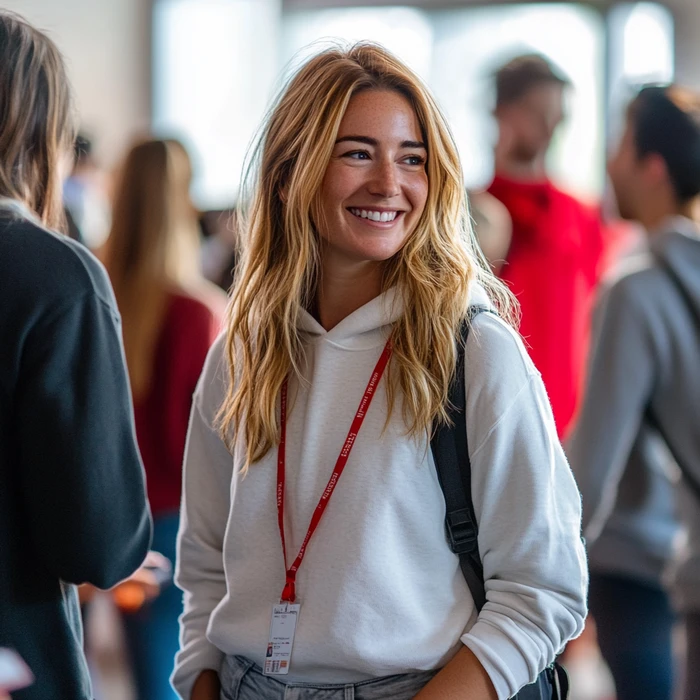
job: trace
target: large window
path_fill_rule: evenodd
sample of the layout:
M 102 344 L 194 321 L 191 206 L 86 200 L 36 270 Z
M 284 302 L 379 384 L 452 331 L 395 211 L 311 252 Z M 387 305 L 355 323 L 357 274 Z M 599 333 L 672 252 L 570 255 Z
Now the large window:
M 285 76 L 309 54 L 333 39 L 348 42 L 366 39 L 382 43 L 408 63 L 430 85 L 449 120 L 461 154 L 467 184 L 476 187 L 488 183 L 492 173 L 492 150 L 496 134 L 491 112 L 493 104 L 490 76 L 500 63 L 521 52 L 541 52 L 572 80 L 565 123 L 558 133 L 550 155 L 550 172 L 564 187 L 585 198 L 599 197 L 603 184 L 607 109 L 614 115 L 630 92 L 627 86 L 645 81 L 672 79 L 673 28 L 670 13 L 655 3 L 628 3 L 615 8 L 606 23 L 600 12 L 576 3 L 512 4 L 437 10 L 403 7 L 346 8 L 284 11 L 282 0 L 156 0 L 154 20 L 154 126 L 157 131 L 183 134 L 197 154 L 196 197 L 201 206 L 216 208 L 230 204 L 237 196 L 245 153 L 269 102 Z M 606 31 L 610 50 L 606 63 Z
M 432 23 L 429 13 L 414 8 L 396 7 L 380 7 L 376 8 L 339 9 L 287 12 L 283 24 L 283 60 L 295 65 L 305 56 L 323 46 L 338 40 L 346 43 L 364 40 L 378 42 L 399 56 L 426 81 L 430 77 L 434 46 Z
M 449 117 L 459 145 L 468 185 L 487 184 L 492 176 L 492 150 L 496 137 L 495 125 L 490 115 L 494 100 L 490 76 L 502 63 L 520 53 L 539 52 L 549 59 L 571 80 L 572 88 L 568 93 L 567 118 L 558 132 L 550 154 L 550 168 L 555 177 L 566 187 L 584 196 L 595 196 L 602 186 L 601 163 L 603 120 L 604 26 L 600 16 L 592 10 L 568 4 L 490 7 L 443 12 L 436 16 L 435 70 L 431 82 Z
M 608 132 L 612 143 L 618 138 L 623 121 L 624 107 L 636 90 L 644 83 L 663 83 L 672 81 L 674 76 L 673 37 L 674 28 L 672 15 L 668 9 L 656 3 L 642 2 L 621 4 L 613 8 L 609 15 L 608 32 L 609 37 Z
M 290 12 L 284 22 L 285 51 L 288 56 L 320 37 L 338 37 L 350 42 L 364 38 L 381 42 L 400 56 L 428 82 L 448 117 L 461 154 L 467 184 L 476 187 L 487 184 L 492 175 L 492 150 L 496 136 L 494 123 L 490 115 L 493 104 L 490 75 L 498 65 L 518 53 L 539 52 L 551 59 L 573 82 L 567 121 L 560 130 L 551 153 L 551 169 L 565 185 L 581 194 L 592 196 L 600 191 L 602 180 L 604 23 L 597 12 L 570 4 L 503 6 L 425 12 L 407 8 L 343 9 Z
M 247 148 L 264 114 L 279 67 L 278 52 L 281 0 L 158 0 L 154 6 L 153 107 L 153 125 L 155 133 L 180 136 L 194 156 L 195 174 L 194 199 L 204 208 L 225 208 L 235 202 Z

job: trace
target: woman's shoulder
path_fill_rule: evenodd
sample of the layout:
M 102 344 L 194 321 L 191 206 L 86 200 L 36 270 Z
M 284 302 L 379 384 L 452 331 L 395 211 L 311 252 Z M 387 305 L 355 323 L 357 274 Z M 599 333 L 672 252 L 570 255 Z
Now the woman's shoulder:
M 489 374 L 493 373 L 526 379 L 538 372 L 528 354 L 524 340 L 516 330 L 493 310 L 485 310 L 473 316 L 465 351 L 467 365 L 472 364 L 476 370 Z
M 194 401 L 202 416 L 210 426 L 214 425 L 216 416 L 222 404 L 227 393 L 231 374 L 229 369 L 227 351 L 227 342 L 228 338 L 226 332 L 221 332 L 210 347 L 200 376 L 194 396 Z
M 465 383 L 468 402 L 475 406 L 478 404 L 480 412 L 489 414 L 494 418 L 507 411 L 523 390 L 530 385 L 533 379 L 538 380 L 539 374 L 528 354 L 523 340 L 517 331 L 492 311 L 485 311 L 474 316 L 465 348 Z
M 220 330 L 224 321 L 226 309 L 227 297 L 223 291 L 203 280 L 195 285 L 191 285 L 186 288 L 179 287 L 168 290 L 169 323 L 178 326 L 185 326 L 192 330 L 199 328 L 215 329 L 215 336 Z
M 10 283 L 10 289 L 25 299 L 43 300 L 52 307 L 65 306 L 89 296 L 95 296 L 116 312 L 116 307 L 107 274 L 103 266 L 85 246 L 63 235 L 44 228 L 30 219 L 19 216 L 9 216 L 5 213 L 0 218 L 0 264 L 3 279 Z
M 537 426 L 537 430 L 544 429 L 556 439 L 556 431 L 546 391 L 540 375 L 529 356 L 523 340 L 517 332 L 503 320 L 491 312 L 483 312 L 476 317 L 466 345 L 465 358 L 465 379 L 467 430 L 474 455 L 493 439 L 502 444 L 513 444 L 514 437 Z

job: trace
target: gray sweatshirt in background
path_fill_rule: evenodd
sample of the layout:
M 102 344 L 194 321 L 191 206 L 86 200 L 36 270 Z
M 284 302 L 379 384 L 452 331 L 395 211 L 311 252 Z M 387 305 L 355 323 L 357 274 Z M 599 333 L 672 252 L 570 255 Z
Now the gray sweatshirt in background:
M 700 502 L 681 480 L 676 500 L 669 474 L 673 467 L 672 452 L 700 479 L 700 330 L 693 314 L 700 313 L 700 229 L 688 219 L 678 217 L 668 220 L 662 229 L 651 237 L 649 250 L 627 262 L 624 272 L 601 293 L 594 323 L 594 335 L 584 402 L 567 452 L 582 494 L 584 534 L 588 543 L 591 572 L 627 576 L 658 584 L 671 561 L 671 576 L 676 602 L 681 609 L 700 611 Z M 668 447 L 645 415 L 649 407 L 654 412 L 668 441 Z M 675 500 L 681 504 L 681 519 L 689 531 L 681 543 Z

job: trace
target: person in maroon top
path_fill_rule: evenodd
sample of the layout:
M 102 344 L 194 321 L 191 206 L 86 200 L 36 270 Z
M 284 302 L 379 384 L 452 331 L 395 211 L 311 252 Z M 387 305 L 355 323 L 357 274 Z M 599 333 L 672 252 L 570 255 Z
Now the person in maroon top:
M 495 73 L 496 97 L 495 116 L 500 129 L 495 153 L 495 177 L 488 191 L 505 205 L 512 219 L 512 238 L 505 262 L 499 273 L 519 300 L 522 315 L 520 329 L 535 364 L 541 373 L 551 401 L 559 435 L 564 436 L 572 423 L 578 403 L 588 344 L 590 310 L 599 274 L 603 248 L 601 223 L 597 212 L 556 187 L 547 176 L 545 159 L 553 135 L 563 116 L 563 100 L 568 81 L 541 55 L 524 55 L 511 60 Z
M 209 348 L 220 330 L 226 301 L 225 294 L 203 278 L 199 270 L 199 234 L 196 213 L 189 196 L 191 165 L 185 148 L 174 140 L 149 140 L 136 144 L 128 154 L 117 185 L 111 232 L 102 255 L 114 288 L 122 319 L 125 350 L 134 404 L 137 437 L 146 472 L 148 495 L 154 519 L 153 549 L 163 554 L 174 563 L 181 493 L 182 463 L 192 397 Z M 140 700 L 171 700 L 177 697 L 168 682 L 178 647 L 178 617 L 182 610 L 182 593 L 174 586 L 166 587 L 156 599 L 125 615 L 126 636 Z

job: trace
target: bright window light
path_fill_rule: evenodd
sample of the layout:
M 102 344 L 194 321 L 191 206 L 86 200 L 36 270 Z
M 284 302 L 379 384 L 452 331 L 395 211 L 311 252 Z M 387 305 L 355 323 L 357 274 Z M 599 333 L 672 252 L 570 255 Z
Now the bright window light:
M 674 76 L 674 33 L 673 16 L 667 8 L 657 3 L 642 2 L 618 5 L 610 13 L 608 28 L 610 52 L 608 106 L 610 116 L 608 133 L 611 145 L 616 143 L 624 122 L 623 118 L 625 106 L 639 87 L 646 83 L 667 83 L 672 81 Z
M 628 81 L 645 82 L 666 82 L 673 79 L 673 23 L 672 16 L 666 8 L 650 3 L 640 3 L 632 7 L 624 25 L 623 42 L 623 75 Z
M 381 43 L 399 56 L 429 84 L 447 115 L 461 154 L 467 185 L 474 186 L 487 184 L 492 174 L 494 127 L 490 112 L 492 104 L 488 75 L 500 62 L 520 52 L 541 52 L 556 63 L 573 82 L 569 117 L 552 149 L 551 167 L 553 174 L 572 190 L 585 196 L 596 196 L 602 188 L 602 86 L 603 25 L 598 13 L 569 4 L 544 4 L 428 11 L 405 7 L 307 10 L 286 13 L 283 32 L 284 57 L 290 57 L 312 42 L 319 42 L 310 48 L 316 51 L 329 37 L 349 41 L 368 39 Z M 306 48 L 300 55 L 309 55 Z
M 154 0 L 154 127 L 157 132 L 184 136 L 196 154 L 197 175 L 194 194 L 201 207 L 217 208 L 230 205 L 236 198 L 246 151 L 275 90 L 301 61 L 335 39 L 346 43 L 362 40 L 378 41 L 405 61 L 430 85 L 449 120 L 461 154 L 468 186 L 487 185 L 492 173 L 492 153 L 495 136 L 489 75 L 502 62 L 521 52 L 540 52 L 554 62 L 573 82 L 567 119 L 557 137 L 551 153 L 550 171 L 565 187 L 584 197 L 599 195 L 603 178 L 603 83 L 604 27 L 598 12 L 567 2 L 434 10 L 411 7 L 376 7 L 282 11 L 282 0 Z M 642 26 L 648 37 L 655 31 L 648 22 Z
M 195 163 L 194 199 L 201 208 L 226 208 L 236 201 L 245 154 L 265 111 L 279 63 L 276 49 L 281 11 L 280 0 L 157 0 L 154 9 L 154 87 L 153 124 L 155 133 L 182 137 L 192 153 Z
M 283 33 L 284 61 L 292 59 L 294 65 L 333 40 L 351 43 L 364 40 L 380 43 L 398 56 L 422 77 L 427 78 L 430 70 L 432 47 L 432 29 L 427 13 L 411 8 L 399 7 L 383 8 L 334 9 L 290 12 L 285 14 Z
M 488 184 L 493 172 L 492 150 L 496 137 L 495 124 L 490 114 L 494 104 L 491 75 L 502 63 L 519 54 L 537 52 L 551 60 L 572 82 L 566 120 L 560 128 L 550 153 L 550 170 L 557 181 L 576 194 L 587 198 L 599 196 L 603 183 L 602 144 L 603 118 L 603 64 L 604 29 L 599 14 L 586 8 L 564 3 L 446 10 L 435 14 L 435 45 L 430 83 L 448 116 L 461 153 L 467 184 L 474 187 Z

